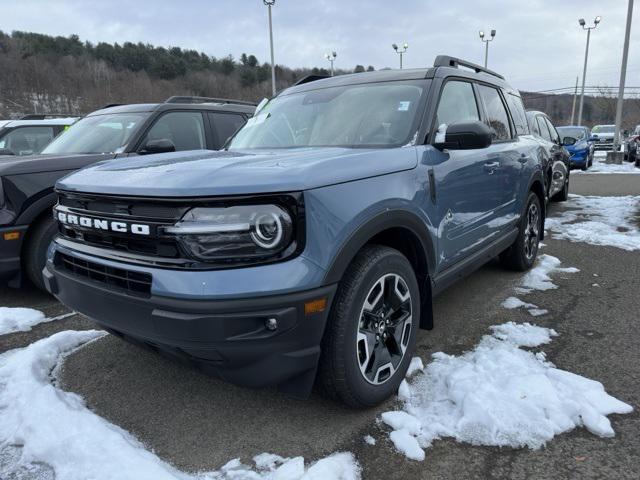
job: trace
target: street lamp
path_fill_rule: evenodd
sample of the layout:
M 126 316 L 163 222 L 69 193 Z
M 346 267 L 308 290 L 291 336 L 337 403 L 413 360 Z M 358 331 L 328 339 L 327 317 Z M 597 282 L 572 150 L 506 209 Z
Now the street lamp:
M 331 76 L 334 76 L 334 63 L 336 56 L 337 58 L 337 53 L 334 51 L 330 52 L 332 53 L 325 53 L 325 58 L 330 62 L 331 66 Z
M 268 6 L 268 16 L 269 26 L 270 46 L 271 64 L 272 88 L 272 95 L 275 96 L 276 94 L 276 80 L 275 73 L 274 52 L 273 41 L 272 18 L 272 14 L 271 7 L 275 4 L 275 0 L 263 0 L 264 5 Z
M 408 48 L 408 43 L 404 42 L 402 46 L 402 49 L 399 49 L 398 45 L 394 43 L 393 42 L 392 47 L 400 56 L 400 69 L 404 68 L 403 67 L 403 55 L 406 51 Z
M 484 67 L 487 68 L 488 62 L 488 56 L 489 42 L 493 41 L 495 37 L 496 33 L 496 32 L 495 28 L 490 31 L 490 37 L 492 38 L 485 39 L 485 35 L 484 31 L 479 31 L 479 36 L 482 42 L 485 43 L 485 54 Z
M 587 37 L 585 53 L 581 91 L 579 107 L 578 120 L 577 125 L 581 127 L 583 109 L 585 84 L 587 67 L 588 54 L 589 48 L 590 34 L 592 29 L 595 29 L 601 20 L 601 16 L 596 16 L 594 20 L 593 26 L 587 27 L 584 19 L 582 18 L 579 19 L 579 25 L 585 30 L 587 30 Z

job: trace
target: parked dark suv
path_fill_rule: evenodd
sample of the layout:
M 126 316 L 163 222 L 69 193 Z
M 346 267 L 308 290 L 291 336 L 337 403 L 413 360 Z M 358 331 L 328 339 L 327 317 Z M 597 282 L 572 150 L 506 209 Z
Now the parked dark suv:
M 570 155 L 564 146 L 570 146 L 576 143 L 578 139 L 571 137 L 562 138 L 546 114 L 539 111 L 527 111 L 527 118 L 533 135 L 541 146 L 540 156 L 542 160 L 545 182 L 546 197 L 548 201 L 566 201 L 569 195 L 570 175 Z
M 178 150 L 217 150 L 240 128 L 253 113 L 255 105 L 242 101 L 196 97 L 172 97 L 164 103 L 110 106 L 92 113 L 77 122 L 53 141 L 38 156 L 0 157 L 0 280 L 10 280 L 10 285 L 19 286 L 22 271 L 40 288 L 44 288 L 41 274 L 46 258 L 46 250 L 57 230 L 50 213 L 57 199 L 53 190 L 56 180 L 75 170 L 102 160 Z
M 44 275 L 48 290 L 69 307 L 86 315 L 117 336 L 178 357 L 237 384 L 250 386 L 277 385 L 286 392 L 307 396 L 316 378 L 326 393 L 355 407 L 377 405 L 397 390 L 413 355 L 418 328 L 432 329 L 432 296 L 497 255 L 508 269 L 525 270 L 534 264 L 543 230 L 545 212 L 544 183 L 539 144 L 529 133 L 521 98 L 498 74 L 451 57 L 438 56 L 433 68 L 360 73 L 297 83 L 260 108 L 223 151 L 215 153 L 179 153 L 107 162 L 79 171 L 57 182 L 59 201 L 54 211 L 61 230 L 50 251 Z

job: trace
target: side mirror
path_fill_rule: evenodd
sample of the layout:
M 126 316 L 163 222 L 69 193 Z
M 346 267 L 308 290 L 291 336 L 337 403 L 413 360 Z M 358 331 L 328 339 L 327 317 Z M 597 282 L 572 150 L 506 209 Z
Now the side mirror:
M 447 126 L 443 136 L 441 131 L 438 132 L 434 145 L 438 149 L 460 150 L 479 149 L 487 148 L 491 145 L 494 132 L 492 128 L 479 121 L 474 121 L 470 122 L 466 122 L 454 123 Z
M 175 146 L 171 140 L 162 138 L 163 139 L 156 139 L 147 141 L 139 151 L 140 154 L 151 154 L 172 152 L 176 152 Z
M 565 146 L 571 146 L 575 144 L 576 144 L 577 140 L 576 138 L 567 136 L 563 138 L 562 143 Z
M 11 150 L 7 148 L 0 148 L 0 155 L 15 155 L 15 153 Z

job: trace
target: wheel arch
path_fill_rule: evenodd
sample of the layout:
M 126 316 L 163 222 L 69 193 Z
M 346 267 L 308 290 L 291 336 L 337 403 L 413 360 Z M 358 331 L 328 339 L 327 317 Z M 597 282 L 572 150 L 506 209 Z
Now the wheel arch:
M 406 256 L 414 269 L 420 290 L 421 310 L 420 327 L 424 329 L 431 329 L 433 325 L 432 302 L 431 280 L 435 262 L 435 252 L 433 244 L 424 220 L 410 212 L 402 210 L 387 210 L 371 219 L 357 229 L 342 246 L 333 261 L 325 277 L 325 283 L 338 283 L 357 254 L 367 245 L 375 244 L 387 246 L 396 249 Z

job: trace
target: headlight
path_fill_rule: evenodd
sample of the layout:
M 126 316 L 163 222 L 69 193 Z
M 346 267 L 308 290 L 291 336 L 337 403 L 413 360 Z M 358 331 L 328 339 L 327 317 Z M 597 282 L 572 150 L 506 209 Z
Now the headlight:
M 190 257 L 206 262 L 238 263 L 282 258 L 295 250 L 294 220 L 286 208 L 272 204 L 264 205 L 243 205 L 212 208 L 200 207 L 188 211 L 178 224 L 164 228 L 165 233 L 176 237 L 183 248 Z

